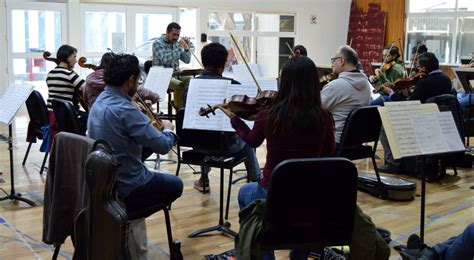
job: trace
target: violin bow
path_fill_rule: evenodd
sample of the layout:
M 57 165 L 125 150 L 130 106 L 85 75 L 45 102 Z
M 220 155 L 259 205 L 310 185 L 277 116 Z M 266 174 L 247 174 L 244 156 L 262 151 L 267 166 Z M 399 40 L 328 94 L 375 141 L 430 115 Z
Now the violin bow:
M 385 63 L 387 59 L 388 55 L 390 55 L 390 53 L 395 43 L 393 42 L 392 42 L 388 51 L 388 54 L 384 57 L 382 61 L 382 65 L 385 64 Z
M 289 44 L 288 42 L 285 42 L 286 45 L 290 51 L 292 56 L 293 56 L 294 58 L 295 54 L 293 50 Z
M 234 36 L 230 33 L 230 36 L 233 42 L 233 43 L 241 57 L 242 57 L 243 61 L 252 77 L 258 89 L 259 94 L 262 91 L 260 86 L 254 75 L 249 66 L 245 58 L 245 57 L 242 52 L 238 45 L 238 44 Z
M 186 41 L 183 40 L 184 44 L 186 47 L 191 53 L 195 59 L 201 67 L 203 70 L 204 68 L 204 67 L 200 60 L 197 57 L 194 52 L 189 46 L 186 42 Z
M 410 75 L 412 71 L 415 64 L 414 63 L 416 57 L 417 57 L 419 49 L 420 43 L 419 41 L 417 44 L 417 45 L 416 49 L 415 54 L 412 59 L 411 62 L 410 68 L 410 72 L 409 76 Z
M 405 66 L 404 55 L 403 47 L 401 46 L 403 46 L 401 40 L 401 38 L 398 39 L 400 47 L 400 51 L 402 55 L 401 55 L 402 57 L 403 67 L 405 75 L 405 77 L 408 77 L 409 75 Z

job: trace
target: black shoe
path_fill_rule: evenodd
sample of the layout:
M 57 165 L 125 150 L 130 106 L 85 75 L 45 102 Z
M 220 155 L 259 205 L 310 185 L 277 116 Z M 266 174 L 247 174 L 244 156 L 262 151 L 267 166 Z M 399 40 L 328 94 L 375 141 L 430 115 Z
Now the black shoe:
M 439 255 L 433 248 L 429 247 L 426 247 L 422 249 L 409 249 L 401 251 L 400 254 L 401 255 L 403 260 L 438 260 L 440 259 Z
M 427 246 L 422 242 L 420 237 L 416 234 L 411 234 L 408 239 L 407 242 L 407 249 L 421 249 Z
M 399 174 L 400 172 L 398 167 L 388 164 L 386 164 L 380 167 L 377 167 L 378 171 L 381 172 L 392 174 Z

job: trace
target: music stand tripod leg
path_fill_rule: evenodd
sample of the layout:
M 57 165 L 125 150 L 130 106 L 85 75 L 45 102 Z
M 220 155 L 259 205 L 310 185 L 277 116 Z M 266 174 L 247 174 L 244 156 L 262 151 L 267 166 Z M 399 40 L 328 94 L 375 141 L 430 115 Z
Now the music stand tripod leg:
M 0 201 L 6 200 L 21 201 L 25 202 L 31 206 L 36 206 L 36 204 L 32 201 L 21 196 L 21 194 L 15 192 L 14 181 L 14 174 L 13 153 L 13 143 L 12 126 L 13 125 L 9 124 L 9 134 L 8 143 L 10 158 L 10 177 L 11 189 L 10 194 L 0 198 Z

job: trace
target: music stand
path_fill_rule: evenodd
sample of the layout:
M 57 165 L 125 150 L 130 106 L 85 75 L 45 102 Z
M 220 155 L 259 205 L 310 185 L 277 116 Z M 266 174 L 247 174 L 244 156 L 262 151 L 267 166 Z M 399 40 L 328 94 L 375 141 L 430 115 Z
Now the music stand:
M 473 91 L 474 93 L 473 87 L 470 83 L 470 81 L 474 80 L 474 68 L 464 67 L 459 67 L 455 68 L 451 68 L 454 73 L 456 77 L 456 78 L 461 85 L 464 91 L 468 95 L 468 103 L 466 112 L 467 116 L 466 121 L 467 119 L 466 129 L 470 129 L 470 118 L 471 112 L 472 97 Z M 467 145 L 469 145 L 469 142 L 470 136 L 471 135 L 467 134 Z
M 9 87 L 4 94 L 0 99 L 0 106 L 2 109 L 0 112 L 0 122 L 8 125 L 9 132 L 8 141 L 9 152 L 10 160 L 10 182 L 11 190 L 9 195 L 6 191 L 6 196 L 0 198 L 0 201 L 7 200 L 18 201 L 22 201 L 32 206 L 36 206 L 36 204 L 32 201 L 23 197 L 20 193 L 15 192 L 14 181 L 13 142 L 13 132 L 12 128 L 13 120 L 16 114 L 21 107 L 29 96 L 33 90 L 34 85 L 13 83 Z

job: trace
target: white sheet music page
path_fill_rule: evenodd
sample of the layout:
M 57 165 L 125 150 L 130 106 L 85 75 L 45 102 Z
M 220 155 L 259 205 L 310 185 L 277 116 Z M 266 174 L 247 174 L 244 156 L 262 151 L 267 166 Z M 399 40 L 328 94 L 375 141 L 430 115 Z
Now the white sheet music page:
M 257 91 L 256 87 L 251 84 L 231 84 L 228 89 L 227 96 L 227 98 L 230 98 L 235 95 L 246 95 L 251 98 L 253 98 L 257 95 Z M 223 127 L 224 131 L 232 132 L 236 132 L 235 131 L 231 125 L 229 117 L 228 119 L 223 121 L 224 125 Z M 243 120 L 249 127 L 249 128 L 253 128 L 254 123 L 253 121 Z
M 465 150 L 465 147 L 462 139 L 461 139 L 451 112 L 449 111 L 445 111 L 443 112 L 437 113 L 438 120 L 441 128 L 441 130 L 445 138 L 447 145 L 448 151 L 461 151 Z
M 408 156 L 417 155 L 421 154 L 421 151 L 417 143 L 416 135 L 411 122 L 410 115 L 417 113 L 421 113 L 422 110 L 420 101 L 404 101 L 400 102 L 387 102 L 384 104 L 387 109 L 388 114 L 395 136 L 399 149 L 399 153 L 392 151 L 395 159 Z
M 169 86 L 173 70 L 172 68 L 165 68 L 157 66 L 152 66 L 154 67 L 151 67 L 145 81 L 144 87 L 158 94 L 160 98 L 160 100 L 163 100 L 167 95 L 167 90 Z
M 223 131 L 224 122 L 229 120 L 223 112 L 217 109 L 215 111 L 215 116 L 211 113 L 207 117 L 198 115 L 201 108 L 205 108 L 209 105 L 213 106 L 214 105 L 221 104 L 227 96 L 227 91 L 231 81 L 218 79 L 200 79 L 196 78 L 190 80 L 186 102 L 185 113 L 183 125 L 183 128 L 190 129 Z
M 421 154 L 431 154 L 447 152 L 447 142 L 444 136 L 439 123 L 437 114 L 440 112 L 431 112 L 427 113 L 421 113 L 411 114 L 410 117 L 413 128 L 415 135 Z
M 250 73 L 245 64 L 235 64 L 237 65 L 232 65 L 232 69 L 233 73 L 234 73 L 233 78 L 241 83 L 243 83 L 254 82 L 254 81 Z M 256 64 L 248 64 L 252 72 L 256 79 L 262 78 L 261 77 L 261 76 L 258 65 Z
M 13 120 L 15 116 L 18 111 L 28 98 L 35 86 L 27 83 L 12 83 L 7 89 L 3 95 L 0 99 L 0 122 L 9 125 Z

